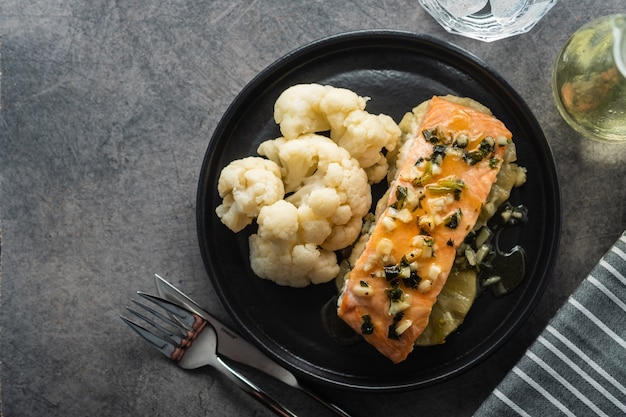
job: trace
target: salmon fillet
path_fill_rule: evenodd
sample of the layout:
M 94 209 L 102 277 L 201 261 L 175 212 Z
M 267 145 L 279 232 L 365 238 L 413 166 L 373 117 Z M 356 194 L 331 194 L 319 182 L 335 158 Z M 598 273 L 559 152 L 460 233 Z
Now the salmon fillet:
M 512 135 L 502 122 L 489 114 L 435 95 L 429 102 L 420 125 L 404 144 L 397 173 L 390 186 L 386 208 L 378 218 L 363 251 L 346 278 L 338 303 L 338 316 L 393 363 L 403 362 L 413 349 L 414 343 L 427 326 L 431 310 L 453 266 L 457 248 L 473 228 L 499 171 L 506 148 L 511 142 Z

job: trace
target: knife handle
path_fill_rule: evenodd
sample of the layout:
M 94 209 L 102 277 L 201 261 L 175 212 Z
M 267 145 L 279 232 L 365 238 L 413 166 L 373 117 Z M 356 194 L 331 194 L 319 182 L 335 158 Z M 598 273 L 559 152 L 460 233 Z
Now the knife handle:
M 267 408 L 274 412 L 276 415 L 284 417 L 297 417 L 296 415 L 266 393 L 259 387 L 229 365 L 224 360 L 218 356 L 215 365 L 216 369 L 217 369 L 234 382 L 244 391 Z

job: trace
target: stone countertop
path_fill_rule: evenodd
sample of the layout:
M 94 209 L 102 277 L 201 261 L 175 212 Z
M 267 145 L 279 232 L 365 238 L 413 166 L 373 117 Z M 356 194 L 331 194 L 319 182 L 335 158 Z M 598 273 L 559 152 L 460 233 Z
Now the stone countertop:
M 210 285 L 198 249 L 195 219 L 196 188 L 204 151 L 215 126 L 237 93 L 261 70 L 291 50 L 325 36 L 353 30 L 384 28 L 426 33 L 465 48 L 497 71 L 518 91 L 536 115 L 554 152 L 562 190 L 563 220 L 561 244 L 553 277 L 535 312 L 509 342 L 486 361 L 454 379 L 432 387 L 403 393 L 369 394 L 319 388 L 327 396 L 357 416 L 376 416 L 400 410 L 407 415 L 470 416 L 510 369 L 564 301 L 626 227 L 626 147 L 583 140 L 559 117 L 550 92 L 551 68 L 560 47 L 576 28 L 597 16 L 623 11 L 623 1 L 561 0 L 530 33 L 489 44 L 448 34 L 413 1 L 399 0 L 346 2 L 322 1 L 184 1 L 4 0 L 0 5 L 0 148 L 1 301 L 0 306 L 1 416 L 73 416 L 272 415 L 213 370 L 182 371 L 139 340 L 118 318 L 136 289 L 154 291 L 153 273 L 166 277 L 227 323 L 232 323 Z M 253 372 L 253 378 L 302 417 L 329 414 L 301 393 L 288 391 L 279 383 Z

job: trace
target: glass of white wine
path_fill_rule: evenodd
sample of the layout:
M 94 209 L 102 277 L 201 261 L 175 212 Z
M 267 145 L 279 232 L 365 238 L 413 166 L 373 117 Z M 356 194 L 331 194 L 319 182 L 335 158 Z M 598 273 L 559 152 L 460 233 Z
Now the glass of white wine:
M 604 142 L 619 142 L 626 143 L 626 14 L 615 14 L 596 19 L 584 25 L 573 34 L 563 47 L 554 65 L 552 79 L 552 91 L 558 109 L 565 121 L 574 129 L 585 137 Z

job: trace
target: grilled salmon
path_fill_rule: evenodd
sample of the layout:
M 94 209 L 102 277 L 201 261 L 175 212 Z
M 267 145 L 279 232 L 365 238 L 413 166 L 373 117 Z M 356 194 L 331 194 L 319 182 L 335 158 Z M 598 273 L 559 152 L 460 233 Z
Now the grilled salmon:
M 426 328 L 432 308 L 453 266 L 457 248 L 474 226 L 500 169 L 506 149 L 511 143 L 512 135 L 505 125 L 487 111 L 461 104 L 456 100 L 435 96 L 425 104 L 426 108 L 420 123 L 408 137 L 399 157 L 398 167 L 389 189 L 386 205 L 378 217 L 363 250 L 345 280 L 338 302 L 338 316 L 357 332 L 363 335 L 364 339 L 394 363 L 401 363 L 412 351 L 416 340 Z

